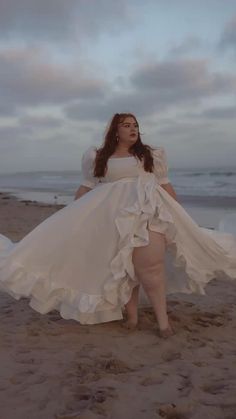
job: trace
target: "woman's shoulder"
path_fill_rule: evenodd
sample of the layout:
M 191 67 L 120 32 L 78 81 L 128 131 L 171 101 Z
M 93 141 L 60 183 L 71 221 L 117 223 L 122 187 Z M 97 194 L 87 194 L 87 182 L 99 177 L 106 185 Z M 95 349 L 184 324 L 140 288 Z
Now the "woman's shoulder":
M 165 155 L 165 148 L 162 146 L 150 145 L 151 152 L 153 157 L 155 158 L 159 158 Z
M 95 158 L 97 150 L 97 149 L 94 145 L 90 145 L 83 153 L 82 158 L 85 159 L 91 159 Z

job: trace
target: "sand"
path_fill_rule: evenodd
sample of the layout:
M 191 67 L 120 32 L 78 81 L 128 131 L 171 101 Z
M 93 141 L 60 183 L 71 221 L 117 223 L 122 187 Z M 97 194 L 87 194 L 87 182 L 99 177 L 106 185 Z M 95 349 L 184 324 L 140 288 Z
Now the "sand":
M 1 369 L 0 380 L 0 419 L 103 419 L 156 419 L 160 418 L 175 419 L 236 419 L 236 287 L 234 283 L 213 280 L 207 288 L 207 296 L 190 296 L 182 295 L 168 297 L 169 314 L 177 334 L 166 341 L 157 337 L 156 326 L 152 309 L 148 307 L 140 309 L 140 324 L 138 330 L 131 332 L 123 329 L 119 321 L 96 325 L 83 326 L 72 320 L 63 320 L 56 310 L 46 315 L 40 315 L 29 307 L 26 298 L 17 301 L 5 294 L 0 294 L 0 311 L 1 315 L 0 330 L 1 341 L 0 358 Z M 3 193 L 0 197 L 0 232 L 15 241 L 20 239 L 45 218 L 59 209 L 60 207 L 29 202 L 20 202 Z

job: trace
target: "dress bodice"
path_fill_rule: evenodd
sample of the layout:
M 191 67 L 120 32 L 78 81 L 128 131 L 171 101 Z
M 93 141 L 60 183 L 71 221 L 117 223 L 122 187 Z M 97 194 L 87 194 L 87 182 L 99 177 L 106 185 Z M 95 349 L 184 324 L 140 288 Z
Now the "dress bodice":
M 93 145 L 87 149 L 83 155 L 82 160 L 82 180 L 81 184 L 88 187 L 93 188 L 99 183 L 103 183 L 112 182 L 119 180 L 123 178 L 130 178 L 137 177 L 141 174 L 146 172 L 143 167 L 143 163 L 139 159 L 134 156 L 122 157 L 112 157 L 108 159 L 107 166 L 107 170 L 105 176 L 101 178 L 96 178 L 93 174 L 94 166 L 94 162 L 96 154 L 96 149 Z M 165 152 L 162 147 L 158 147 L 152 151 L 152 153 L 154 164 L 154 170 L 153 172 L 156 177 L 159 184 L 165 184 L 170 182 L 168 178 L 168 169 L 167 165 Z
M 140 174 L 140 169 L 143 170 L 140 165 L 141 162 L 137 160 L 134 156 L 129 156 L 131 157 L 112 158 L 108 159 L 107 167 L 107 171 L 104 177 L 99 180 L 102 182 L 112 182 L 123 178 L 132 177 L 136 177 Z

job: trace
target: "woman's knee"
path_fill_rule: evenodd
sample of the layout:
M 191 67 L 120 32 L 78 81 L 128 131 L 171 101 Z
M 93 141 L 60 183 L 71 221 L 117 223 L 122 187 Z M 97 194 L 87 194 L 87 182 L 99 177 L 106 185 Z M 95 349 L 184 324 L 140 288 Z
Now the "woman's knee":
M 161 272 L 162 272 L 164 265 L 165 252 L 165 248 L 164 235 L 150 231 L 149 234 L 149 245 L 145 246 L 134 248 L 132 258 L 134 267 L 136 274 L 141 275 L 145 274 L 149 276 L 156 275 Z
M 149 282 L 155 277 L 157 281 L 160 280 L 165 272 L 165 268 L 164 259 L 155 259 L 157 260 L 150 261 L 150 260 L 146 263 L 138 264 L 134 266 L 135 272 L 137 276 L 138 277 Z

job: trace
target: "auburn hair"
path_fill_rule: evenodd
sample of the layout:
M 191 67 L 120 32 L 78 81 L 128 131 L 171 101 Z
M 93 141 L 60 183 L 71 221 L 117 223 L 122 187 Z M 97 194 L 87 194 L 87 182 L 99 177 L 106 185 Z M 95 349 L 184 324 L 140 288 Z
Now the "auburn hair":
M 127 117 L 131 117 L 135 120 L 138 126 L 138 122 L 135 116 L 131 113 L 116 113 L 112 118 L 110 123 L 106 131 L 104 141 L 101 147 L 96 150 L 96 154 L 94 166 L 94 177 L 104 177 L 107 170 L 107 162 L 109 158 L 115 151 L 117 147 L 117 134 L 118 124 L 123 122 Z M 153 167 L 154 167 L 152 154 L 151 152 L 152 148 L 148 145 L 143 144 L 140 136 L 140 132 L 138 132 L 138 138 L 136 142 L 129 147 L 129 153 L 137 157 L 141 162 L 143 159 L 143 166 L 145 171 L 149 172 L 153 172 Z

